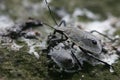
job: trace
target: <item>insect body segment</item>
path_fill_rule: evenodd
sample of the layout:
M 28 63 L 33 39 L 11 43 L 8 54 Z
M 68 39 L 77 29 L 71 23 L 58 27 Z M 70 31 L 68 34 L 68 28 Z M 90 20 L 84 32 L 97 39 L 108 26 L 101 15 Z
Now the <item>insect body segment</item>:
M 48 54 L 52 56 L 51 57 L 58 65 L 59 63 L 59 66 L 67 69 L 68 68 L 72 68 L 73 67 L 75 62 L 74 61 L 71 55 L 71 52 L 69 50 L 59 49 L 55 49 Z
M 81 47 L 83 49 L 91 53 L 98 54 L 102 52 L 102 48 L 100 40 L 95 36 L 90 33 L 86 31 L 81 30 L 76 28 L 70 27 L 66 27 L 58 29 L 64 32 L 62 33 L 68 38 L 72 40 L 70 41 L 72 41 L 77 45 Z
M 72 54 L 73 49 L 70 47 L 72 45 L 66 44 L 68 42 L 64 41 L 66 42 L 60 43 L 53 48 L 52 48 L 48 54 L 54 62 L 58 65 L 60 69 L 65 71 L 66 72 L 75 72 L 80 70 L 81 68 L 82 67 L 78 65 L 76 60 L 74 56 L 75 56 L 73 52 Z
M 44 24 L 52 28 L 53 29 L 54 29 L 53 35 L 52 33 L 51 36 L 50 41 L 48 38 L 48 52 L 55 47 L 58 46 L 59 43 L 63 43 L 68 40 L 70 40 L 71 44 L 72 43 L 70 50 L 72 50 L 72 48 L 74 51 L 74 45 L 76 45 L 79 49 L 80 50 L 85 54 L 85 55 L 90 57 L 93 58 L 93 59 L 103 63 L 109 67 L 109 68 L 112 67 L 111 65 L 106 62 L 102 61 L 99 57 L 101 52 L 102 54 L 104 50 L 104 52 L 106 52 L 102 46 L 101 41 L 95 36 L 91 33 L 86 31 L 81 30 L 81 29 L 70 26 L 71 27 L 65 26 L 67 27 L 60 27 L 60 25 L 64 22 L 62 22 L 59 24 L 58 25 L 54 17 L 51 12 L 50 8 L 47 2 L 47 0 L 45 0 L 46 3 L 51 16 L 52 16 L 52 17 L 54 21 L 57 26 L 56 28 L 53 27 L 45 23 Z M 54 61 L 60 66 L 59 63 L 62 65 L 61 67 L 63 67 L 64 65 L 64 69 L 65 68 L 64 61 L 67 65 L 67 61 L 68 62 L 72 63 L 72 59 L 73 57 L 78 66 L 81 67 L 80 61 L 78 59 L 79 56 L 76 56 L 74 52 L 72 51 L 71 51 L 71 55 L 70 54 L 69 57 L 72 56 L 70 60 L 69 60 L 67 56 L 62 56 L 66 54 L 67 55 L 70 53 L 68 52 L 63 50 L 59 51 L 56 50 L 51 56 Z M 61 35 L 57 35 L 58 32 Z M 58 37 L 62 36 L 61 37 L 61 38 Z M 62 49 L 64 49 L 63 47 Z M 72 64 L 68 64 L 70 65 Z M 69 67 L 71 66 L 67 66 Z

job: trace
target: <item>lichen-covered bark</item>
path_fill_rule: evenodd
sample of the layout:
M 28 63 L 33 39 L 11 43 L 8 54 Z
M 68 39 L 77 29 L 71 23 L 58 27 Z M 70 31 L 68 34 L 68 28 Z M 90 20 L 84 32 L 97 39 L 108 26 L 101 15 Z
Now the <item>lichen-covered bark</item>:
M 7 80 L 47 80 L 45 79 L 54 80 L 86 80 L 119 80 L 120 76 L 120 63 L 118 59 L 118 63 L 116 63 L 113 65 L 115 70 L 115 72 L 111 73 L 108 68 L 103 65 L 101 65 L 93 66 L 88 63 L 85 63 L 84 66 L 83 70 L 76 73 L 69 73 L 61 72 L 61 73 L 57 71 L 57 70 L 50 66 L 50 62 L 48 65 L 48 60 L 46 55 L 45 54 L 41 54 L 39 59 L 35 58 L 35 56 L 30 54 L 28 54 L 28 48 L 25 43 L 20 43 L 20 44 L 25 46 L 18 51 L 14 51 L 3 47 L 0 47 L 0 79 Z
M 9 46 L 2 46 L 2 44 L 0 44 L 0 80 L 119 80 L 120 78 L 120 61 L 118 58 L 118 62 L 113 64 L 115 70 L 112 74 L 106 66 L 102 65 L 93 66 L 88 63 L 85 62 L 84 65 L 84 69 L 76 73 L 71 73 L 59 72 L 50 64 L 55 64 L 53 63 L 48 63 L 49 60 L 45 54 L 40 54 L 40 58 L 38 59 L 33 55 L 28 53 L 28 50 L 29 48 L 26 43 L 20 41 L 16 41 L 16 43 L 23 46 L 19 51 L 15 51 L 10 49 Z M 31 17 L 38 18 L 43 21 L 47 23 L 52 23 L 53 25 L 53 21 L 47 10 L 47 5 L 45 10 L 44 7 L 41 10 L 40 4 L 41 0 L 28 0 L 28 3 L 30 1 L 29 5 L 23 5 L 27 0 L 1 0 L 0 3 L 0 14 L 4 14 L 10 16 L 11 19 L 16 20 L 22 19 L 23 20 L 26 18 Z M 72 14 L 75 9 L 76 8 L 87 9 L 95 13 L 100 15 L 100 20 L 102 19 L 106 19 L 108 15 L 108 14 L 105 13 L 110 13 L 116 16 L 120 16 L 120 10 L 119 8 L 120 0 L 68 0 L 53 0 L 50 5 L 56 9 L 64 7 L 67 13 Z M 85 16 L 78 16 L 80 21 L 85 22 L 83 21 L 90 20 Z M 118 29 L 116 33 L 116 34 L 120 35 L 120 30 Z M 59 17 L 53 13 L 54 14 L 56 19 L 60 19 L 60 17 Z M 2 9 L 1 4 L 5 4 L 5 8 L 3 7 Z M 36 51 L 40 52 L 39 48 L 40 47 L 36 48 Z M 45 29 L 40 31 L 42 32 L 42 36 L 44 31 L 44 30 L 48 31 Z M 38 11 L 35 7 L 36 4 L 38 7 Z

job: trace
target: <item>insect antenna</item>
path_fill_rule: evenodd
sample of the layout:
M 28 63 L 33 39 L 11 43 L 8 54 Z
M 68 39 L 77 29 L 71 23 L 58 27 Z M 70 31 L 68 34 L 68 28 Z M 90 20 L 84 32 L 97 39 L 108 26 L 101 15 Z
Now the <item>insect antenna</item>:
M 53 29 L 56 30 L 55 28 L 48 24 L 44 22 L 42 23 L 47 26 L 48 26 Z
M 49 13 L 51 16 L 56 25 L 59 26 L 54 16 L 53 14 L 52 16 L 52 12 L 48 3 L 47 0 L 45 0 L 47 6 L 49 11 Z

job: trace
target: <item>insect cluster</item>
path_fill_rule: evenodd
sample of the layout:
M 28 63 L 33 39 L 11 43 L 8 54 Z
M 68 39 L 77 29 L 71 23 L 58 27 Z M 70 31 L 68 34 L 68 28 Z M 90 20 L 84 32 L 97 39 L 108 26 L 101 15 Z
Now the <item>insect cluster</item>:
M 87 61 L 91 63 L 90 59 L 93 59 L 94 62 L 98 61 L 104 64 L 111 69 L 113 69 L 113 68 L 112 64 L 110 64 L 102 60 L 101 59 L 100 57 L 105 54 L 108 54 L 109 52 L 105 47 L 101 41 L 101 40 L 96 37 L 91 33 L 96 32 L 112 41 L 113 43 L 119 38 L 112 39 L 105 35 L 101 33 L 94 30 L 90 32 L 85 31 L 78 28 L 77 28 L 70 26 L 66 26 L 65 21 L 61 21 L 60 25 L 59 23 L 58 25 L 57 23 L 51 13 L 50 13 L 53 18 L 54 21 L 58 27 L 56 28 L 54 28 L 48 25 L 50 27 L 54 29 L 54 31 L 52 35 L 51 33 L 48 37 L 47 44 L 48 42 L 47 52 L 48 50 L 48 55 L 61 69 L 62 70 L 68 72 L 74 72 L 82 69 L 83 67 L 83 61 L 85 61 L 87 57 Z M 120 52 L 116 49 L 112 48 L 115 53 L 119 53 Z M 63 22 L 66 27 L 61 26 L 61 25 Z M 47 6 L 50 12 L 51 12 L 50 8 L 51 7 Z M 85 57 L 84 59 L 81 57 Z M 45 0 L 46 2 L 47 5 L 47 1 Z
M 62 70 L 66 71 L 67 72 L 75 72 L 81 70 L 83 67 L 83 62 L 86 61 L 90 63 L 91 64 L 92 64 L 97 61 L 98 62 L 100 62 L 104 64 L 111 69 L 114 67 L 110 64 L 102 60 L 101 59 L 100 57 L 105 54 L 108 54 L 109 52 L 106 48 L 105 50 L 105 46 L 104 44 L 104 48 L 102 43 L 96 36 L 95 37 L 92 33 L 81 30 L 77 28 L 69 27 L 64 27 L 60 28 L 60 26 L 57 30 L 56 28 L 53 34 L 48 36 L 48 42 L 47 40 L 48 46 L 47 48 L 48 52 L 48 56 L 50 56 L 50 57 L 61 69 Z M 115 52 L 118 52 L 117 48 L 116 51 L 114 48 Z

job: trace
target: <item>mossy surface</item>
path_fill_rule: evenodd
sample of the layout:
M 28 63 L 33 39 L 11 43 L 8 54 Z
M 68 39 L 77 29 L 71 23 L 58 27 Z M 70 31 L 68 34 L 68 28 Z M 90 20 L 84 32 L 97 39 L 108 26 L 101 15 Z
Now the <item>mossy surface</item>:
M 2 47 L 0 49 L 0 78 L 4 80 L 49 80 L 81 80 L 79 79 L 84 80 L 119 80 L 120 76 L 120 62 L 118 59 L 118 63 L 113 64 L 115 71 L 116 72 L 111 73 L 108 68 L 104 65 L 101 65 L 93 66 L 88 63 L 85 62 L 83 66 L 84 66 L 83 70 L 79 71 L 80 72 L 73 73 L 59 72 L 59 68 L 58 71 L 49 63 L 49 60 L 45 54 L 41 54 L 39 59 L 38 59 L 33 55 L 28 53 L 28 48 L 25 43 L 23 48 L 20 49 L 20 51 L 16 51 L 10 50 L 6 48 Z M 22 46 L 24 44 L 23 42 Z M 54 64 L 53 61 L 52 64 Z
M 21 51 L 15 51 L 9 50 L 9 51 L 3 48 L 0 49 L 0 52 L 1 56 L 0 54 L 1 59 L 0 68 L 0 76 L 1 78 L 5 78 L 5 80 L 44 80 L 42 79 L 46 78 L 47 70 L 47 58 L 43 55 L 41 55 L 40 59 L 36 59 L 35 56 L 28 53 L 27 50 L 26 46 L 24 46 L 24 47 L 19 50 Z

